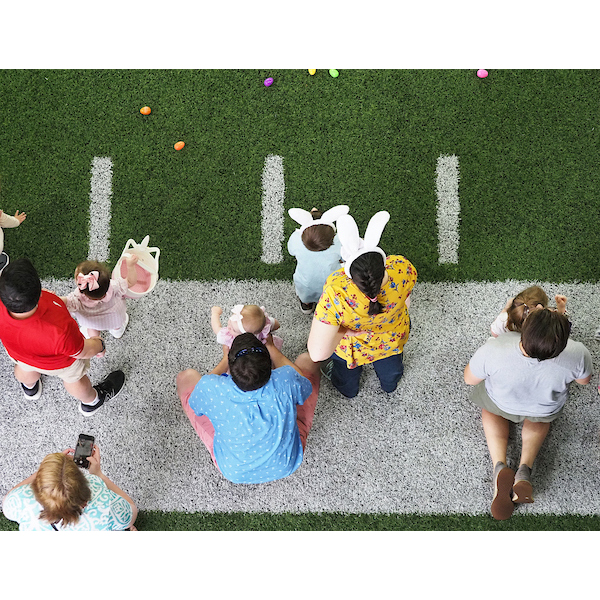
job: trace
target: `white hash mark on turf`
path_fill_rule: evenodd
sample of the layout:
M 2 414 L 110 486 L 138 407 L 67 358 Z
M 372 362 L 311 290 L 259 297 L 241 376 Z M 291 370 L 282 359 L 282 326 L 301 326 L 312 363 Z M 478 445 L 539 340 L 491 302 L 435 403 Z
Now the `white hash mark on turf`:
M 262 186 L 263 190 L 262 201 L 262 253 L 261 260 L 269 265 L 283 262 L 282 248 L 284 235 L 284 202 L 285 186 L 283 168 L 283 157 L 275 155 L 268 155 L 265 160 L 262 176 Z
M 109 245 L 111 210 L 112 180 L 112 162 L 110 157 L 94 157 L 92 163 L 92 170 L 90 200 L 90 223 L 88 260 L 97 260 L 103 263 L 109 259 Z
M 458 190 L 459 184 L 459 163 L 457 155 L 442 155 L 438 158 L 436 172 L 437 176 L 436 183 L 438 206 L 437 212 L 439 263 L 458 263 L 460 207 Z

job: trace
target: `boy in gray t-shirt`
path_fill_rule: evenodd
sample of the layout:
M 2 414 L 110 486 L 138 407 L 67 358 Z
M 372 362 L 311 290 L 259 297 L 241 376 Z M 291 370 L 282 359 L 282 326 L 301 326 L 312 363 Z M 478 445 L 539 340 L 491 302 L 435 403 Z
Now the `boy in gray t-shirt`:
M 521 334 L 513 332 L 504 334 L 488 342 L 476 352 L 465 369 L 464 379 L 467 384 L 475 386 L 470 399 L 482 409 L 482 422 L 494 468 L 494 495 L 491 507 L 492 517 L 500 520 L 509 519 L 514 509 L 514 503 L 533 503 L 533 493 L 530 477 L 534 461 L 549 430 L 550 424 L 560 413 L 567 399 L 569 384 L 573 381 L 582 384 L 589 383 L 592 372 L 591 355 L 582 343 L 569 340 L 570 324 L 565 316 L 551 309 L 533 310 L 524 321 Z M 521 459 L 517 474 L 506 465 L 509 426 L 511 422 L 523 422 Z

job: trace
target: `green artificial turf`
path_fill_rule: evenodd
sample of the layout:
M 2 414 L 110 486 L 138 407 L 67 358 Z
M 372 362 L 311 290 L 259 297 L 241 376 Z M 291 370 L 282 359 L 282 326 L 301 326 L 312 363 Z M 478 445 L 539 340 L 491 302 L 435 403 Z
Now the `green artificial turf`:
M 387 208 L 392 215 L 381 242 L 387 252 L 404 254 L 417 266 L 420 281 L 530 279 L 555 281 L 597 281 L 596 257 L 600 254 L 599 170 L 598 83 L 596 71 L 491 71 L 488 78 L 480 81 L 472 70 L 341 71 L 335 80 L 323 69 L 311 77 L 306 70 L 229 70 L 5 71 L 0 71 L 0 209 L 26 211 L 30 217 L 24 226 L 7 235 L 6 245 L 14 255 L 29 255 L 43 276 L 67 277 L 86 254 L 91 158 L 110 155 L 114 163 L 111 259 L 114 263 L 130 236 L 139 241 L 147 234 L 161 249 L 161 276 L 177 279 L 290 279 L 295 265 L 289 255 L 281 265 L 261 264 L 261 173 L 267 154 L 284 156 L 287 208 L 348 204 L 362 231 L 373 212 Z M 440 154 L 457 154 L 460 162 L 461 239 L 458 266 L 437 264 L 435 168 Z M 285 239 L 297 225 L 285 216 Z M 172 145 L 182 139 L 187 145 L 178 153 Z M 148 117 L 138 112 L 145 104 L 153 109 Z M 267 89 L 262 82 L 269 75 L 275 83 Z
M 196 513 L 192 514 L 155 511 L 140 511 L 135 526 L 141 531 L 596 531 L 600 530 L 600 516 L 569 515 L 565 516 L 548 515 L 526 516 L 514 515 L 508 521 L 495 521 L 491 516 L 447 515 L 389 514 L 378 515 L 368 514 L 316 513 L 291 514 L 249 513 Z M 0 531 L 17 531 L 19 525 L 0 515 Z

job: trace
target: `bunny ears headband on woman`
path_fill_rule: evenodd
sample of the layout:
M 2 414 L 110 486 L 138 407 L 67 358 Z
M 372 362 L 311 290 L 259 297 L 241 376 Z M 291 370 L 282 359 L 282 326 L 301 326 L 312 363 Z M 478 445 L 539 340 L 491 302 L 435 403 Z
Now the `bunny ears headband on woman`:
M 340 217 L 347 214 L 350 208 L 346 205 L 339 205 L 326 210 L 320 218 L 315 220 L 310 212 L 299 208 L 292 208 L 288 210 L 289 216 L 295 221 L 301 225 L 300 236 L 306 228 L 315 225 L 323 224 L 331 226 L 335 230 L 334 222 Z
M 385 227 L 390 218 L 390 214 L 386 211 L 379 211 L 370 220 L 366 229 L 364 239 L 360 239 L 358 228 L 353 217 L 348 214 L 341 216 L 337 221 L 338 231 L 338 235 L 341 245 L 341 253 L 342 259 L 345 263 L 344 267 L 346 275 L 351 279 L 350 268 L 354 260 L 363 254 L 370 252 L 379 252 L 386 260 L 386 254 L 378 245 L 382 234 Z

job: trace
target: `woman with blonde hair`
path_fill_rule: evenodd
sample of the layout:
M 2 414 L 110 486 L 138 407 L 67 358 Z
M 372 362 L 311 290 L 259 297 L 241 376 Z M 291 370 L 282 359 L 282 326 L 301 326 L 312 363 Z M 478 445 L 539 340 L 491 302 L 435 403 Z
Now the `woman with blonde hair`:
M 42 461 L 36 473 L 32 475 L 16 486 L 5 496 L 3 503 L 3 512 L 8 519 L 18 522 L 21 530 L 56 531 L 132 530 L 138 511 L 132 499 L 101 472 L 99 447 L 95 446 L 89 459 L 89 472 L 82 471 L 73 461 L 73 448 L 47 455 Z

